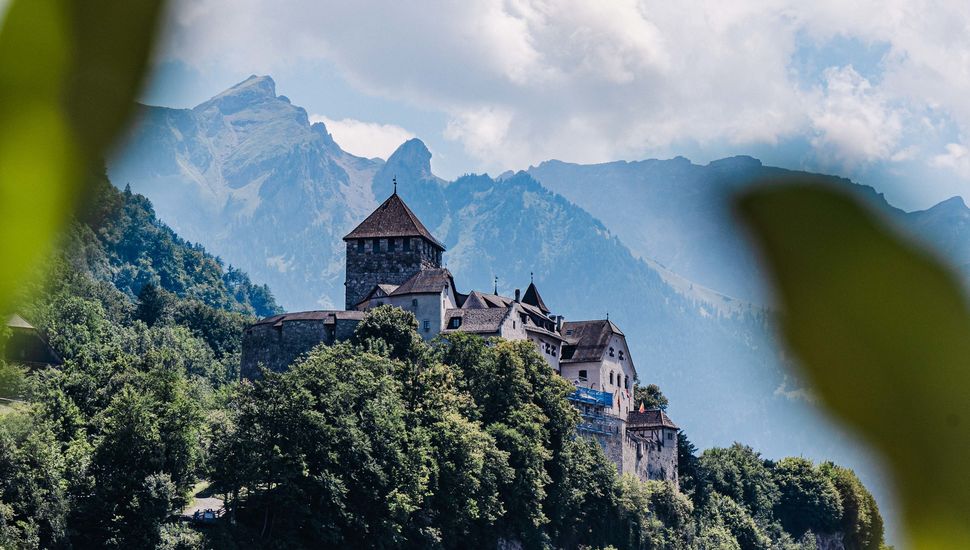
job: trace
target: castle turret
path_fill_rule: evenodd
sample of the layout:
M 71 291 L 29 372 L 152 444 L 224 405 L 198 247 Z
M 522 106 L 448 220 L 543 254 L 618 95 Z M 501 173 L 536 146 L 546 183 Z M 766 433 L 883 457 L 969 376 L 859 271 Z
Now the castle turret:
M 423 224 L 394 190 L 393 194 L 359 225 L 344 238 L 347 244 L 346 259 L 345 308 L 352 311 L 378 284 L 401 285 L 423 269 L 440 269 L 444 245 L 434 238 Z

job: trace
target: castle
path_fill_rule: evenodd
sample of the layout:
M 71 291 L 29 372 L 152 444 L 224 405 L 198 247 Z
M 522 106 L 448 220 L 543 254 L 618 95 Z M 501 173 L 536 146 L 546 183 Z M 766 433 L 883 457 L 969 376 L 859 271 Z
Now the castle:
M 552 313 L 532 281 L 523 294 L 517 289 L 512 297 L 474 291 L 464 294 L 458 291 L 452 274 L 441 265 L 445 246 L 433 236 L 399 196 L 395 188 L 394 193 L 346 237 L 346 279 L 345 310 L 286 313 L 263 319 L 244 331 L 241 369 L 243 377 L 258 377 L 260 366 L 280 372 L 315 346 L 348 339 L 367 310 L 387 303 L 412 312 L 418 320 L 418 332 L 426 339 L 455 332 L 467 332 L 489 337 L 532 341 L 553 370 L 577 387 L 569 399 L 581 414 L 580 434 L 597 440 L 621 473 L 630 473 L 642 479 L 668 480 L 677 483 L 677 427 L 662 410 L 637 408 L 633 397 L 636 370 L 624 333 L 610 320 L 569 321 Z

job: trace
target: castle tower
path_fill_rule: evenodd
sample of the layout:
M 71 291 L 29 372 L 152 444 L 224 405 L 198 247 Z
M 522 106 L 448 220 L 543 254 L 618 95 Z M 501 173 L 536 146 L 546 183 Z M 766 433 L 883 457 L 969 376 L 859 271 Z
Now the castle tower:
M 347 244 L 346 257 L 345 306 L 347 310 L 353 310 L 377 284 L 400 285 L 422 270 L 440 268 L 444 246 L 428 230 L 398 195 L 395 187 L 394 193 L 369 216 L 343 239 Z

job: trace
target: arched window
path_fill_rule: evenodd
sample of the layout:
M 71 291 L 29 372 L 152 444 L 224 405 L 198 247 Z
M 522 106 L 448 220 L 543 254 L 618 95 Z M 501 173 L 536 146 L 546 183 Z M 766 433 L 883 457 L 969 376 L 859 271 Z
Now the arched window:
M 626 376 L 624 376 L 624 387 L 625 389 L 629 389 L 629 379 L 628 375 Z
M 614 384 L 614 373 L 612 372 L 610 372 L 610 376 L 609 380 L 611 385 Z

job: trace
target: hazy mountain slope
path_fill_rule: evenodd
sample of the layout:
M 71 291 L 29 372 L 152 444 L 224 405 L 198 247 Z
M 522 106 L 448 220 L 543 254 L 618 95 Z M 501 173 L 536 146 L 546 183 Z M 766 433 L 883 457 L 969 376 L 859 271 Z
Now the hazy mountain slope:
M 188 302 L 198 302 L 214 309 L 244 314 L 243 319 L 272 315 L 280 311 L 268 286 L 254 284 L 247 274 L 209 253 L 201 245 L 187 242 L 157 218 L 150 201 L 144 196 L 115 188 L 102 173 L 89 176 L 89 194 L 85 207 L 65 235 L 61 245 L 63 256 L 51 261 L 54 265 L 63 258 L 70 266 L 69 272 L 52 272 L 53 286 L 74 284 L 74 273 L 82 274 L 99 283 L 116 289 L 131 302 L 136 302 L 145 285 L 152 285 Z M 120 304 L 112 298 L 112 304 L 123 310 L 129 304 Z
M 255 280 L 269 283 L 281 304 L 290 311 L 343 304 L 344 235 L 390 193 L 395 176 L 401 196 L 449 249 L 444 258 L 461 290 L 490 290 L 497 274 L 502 293 L 525 287 L 532 271 L 548 305 L 571 319 L 602 318 L 608 313 L 627 333 L 642 381 L 659 383 L 672 400 L 671 413 L 701 447 L 742 440 L 773 456 L 800 454 L 858 465 L 856 446 L 840 432 L 829 430 L 797 384 L 785 378 L 784 360 L 760 310 L 732 303 L 647 259 L 638 259 L 626 246 L 643 237 L 621 235 L 616 221 L 657 217 L 650 230 L 672 250 L 716 236 L 740 255 L 742 243 L 725 234 L 726 226 L 716 220 L 685 228 L 656 205 L 637 210 L 640 195 L 623 195 L 622 177 L 597 191 L 612 218 L 590 213 L 521 172 L 497 181 L 486 176 L 467 176 L 449 184 L 431 173 L 429 151 L 418 139 L 406 142 L 385 162 L 354 157 L 342 151 L 320 124 L 310 125 L 303 110 L 276 96 L 270 79 L 253 77 L 190 111 L 146 107 L 128 145 L 110 167 L 114 182 L 127 183 L 153 200 L 161 217 L 184 234 L 249 272 Z M 707 204 L 718 198 L 700 193 L 678 166 L 666 166 L 669 178 L 657 176 L 652 188 L 672 190 L 668 210 L 693 197 Z M 659 260 L 669 268 L 680 259 L 700 273 L 716 272 L 718 257 L 687 261 L 692 250 Z M 724 162 L 719 169 L 740 180 L 742 172 L 731 169 L 732 162 L 759 164 L 751 159 Z M 704 168 L 676 159 L 688 173 Z M 714 175 L 694 176 L 713 188 Z
M 911 230 L 925 242 L 932 246 L 948 261 L 960 267 L 970 265 L 970 211 L 962 198 L 958 197 L 953 197 L 926 210 L 907 213 L 902 216 L 904 225 Z
M 257 280 L 270 282 L 280 302 L 287 307 L 326 307 L 342 303 L 342 298 L 334 302 L 333 288 L 342 288 L 343 270 L 341 236 L 372 209 L 371 179 L 384 162 L 379 159 L 365 159 L 345 153 L 335 144 L 322 123 L 310 125 L 305 109 L 291 105 L 285 96 L 276 96 L 272 78 L 254 76 L 195 108 L 179 110 L 145 106 L 126 145 L 109 167 L 112 180 L 121 186 L 128 181 L 135 191 L 149 195 L 161 217 L 186 239 L 204 243 L 212 251 L 235 262 Z
M 549 189 L 562 194 L 598 218 L 640 257 L 653 259 L 690 281 L 737 298 L 763 303 L 765 298 L 765 284 L 754 257 L 730 212 L 730 197 L 744 186 L 775 178 L 795 177 L 814 180 L 850 190 L 913 234 L 939 250 L 951 261 L 959 265 L 970 263 L 970 212 L 961 199 L 955 198 L 922 212 L 907 213 L 890 205 L 883 196 L 870 187 L 856 184 L 847 179 L 765 166 L 751 157 L 735 157 L 720 160 L 701 166 L 680 157 L 668 160 L 621 161 L 592 165 L 547 161 L 527 171 Z
M 621 241 L 598 220 L 563 197 L 553 193 L 523 172 L 497 180 L 481 175 L 466 176 L 447 184 L 430 174 L 430 154 L 419 140 L 411 140 L 397 150 L 374 180 L 375 195 L 383 196 L 391 191 L 391 178 L 396 175 L 399 193 L 449 249 L 444 258 L 461 291 L 473 289 L 491 291 L 496 275 L 500 292 L 508 294 L 527 285 L 531 271 L 549 307 L 571 319 L 602 318 L 608 314 L 627 332 L 642 381 L 659 383 L 670 396 L 677 421 L 705 445 L 744 439 L 773 455 L 797 452 L 811 456 L 845 458 L 858 465 L 855 446 L 820 419 L 797 382 L 789 379 L 763 310 L 726 299 L 706 289 L 691 289 L 691 282 L 634 257 Z

